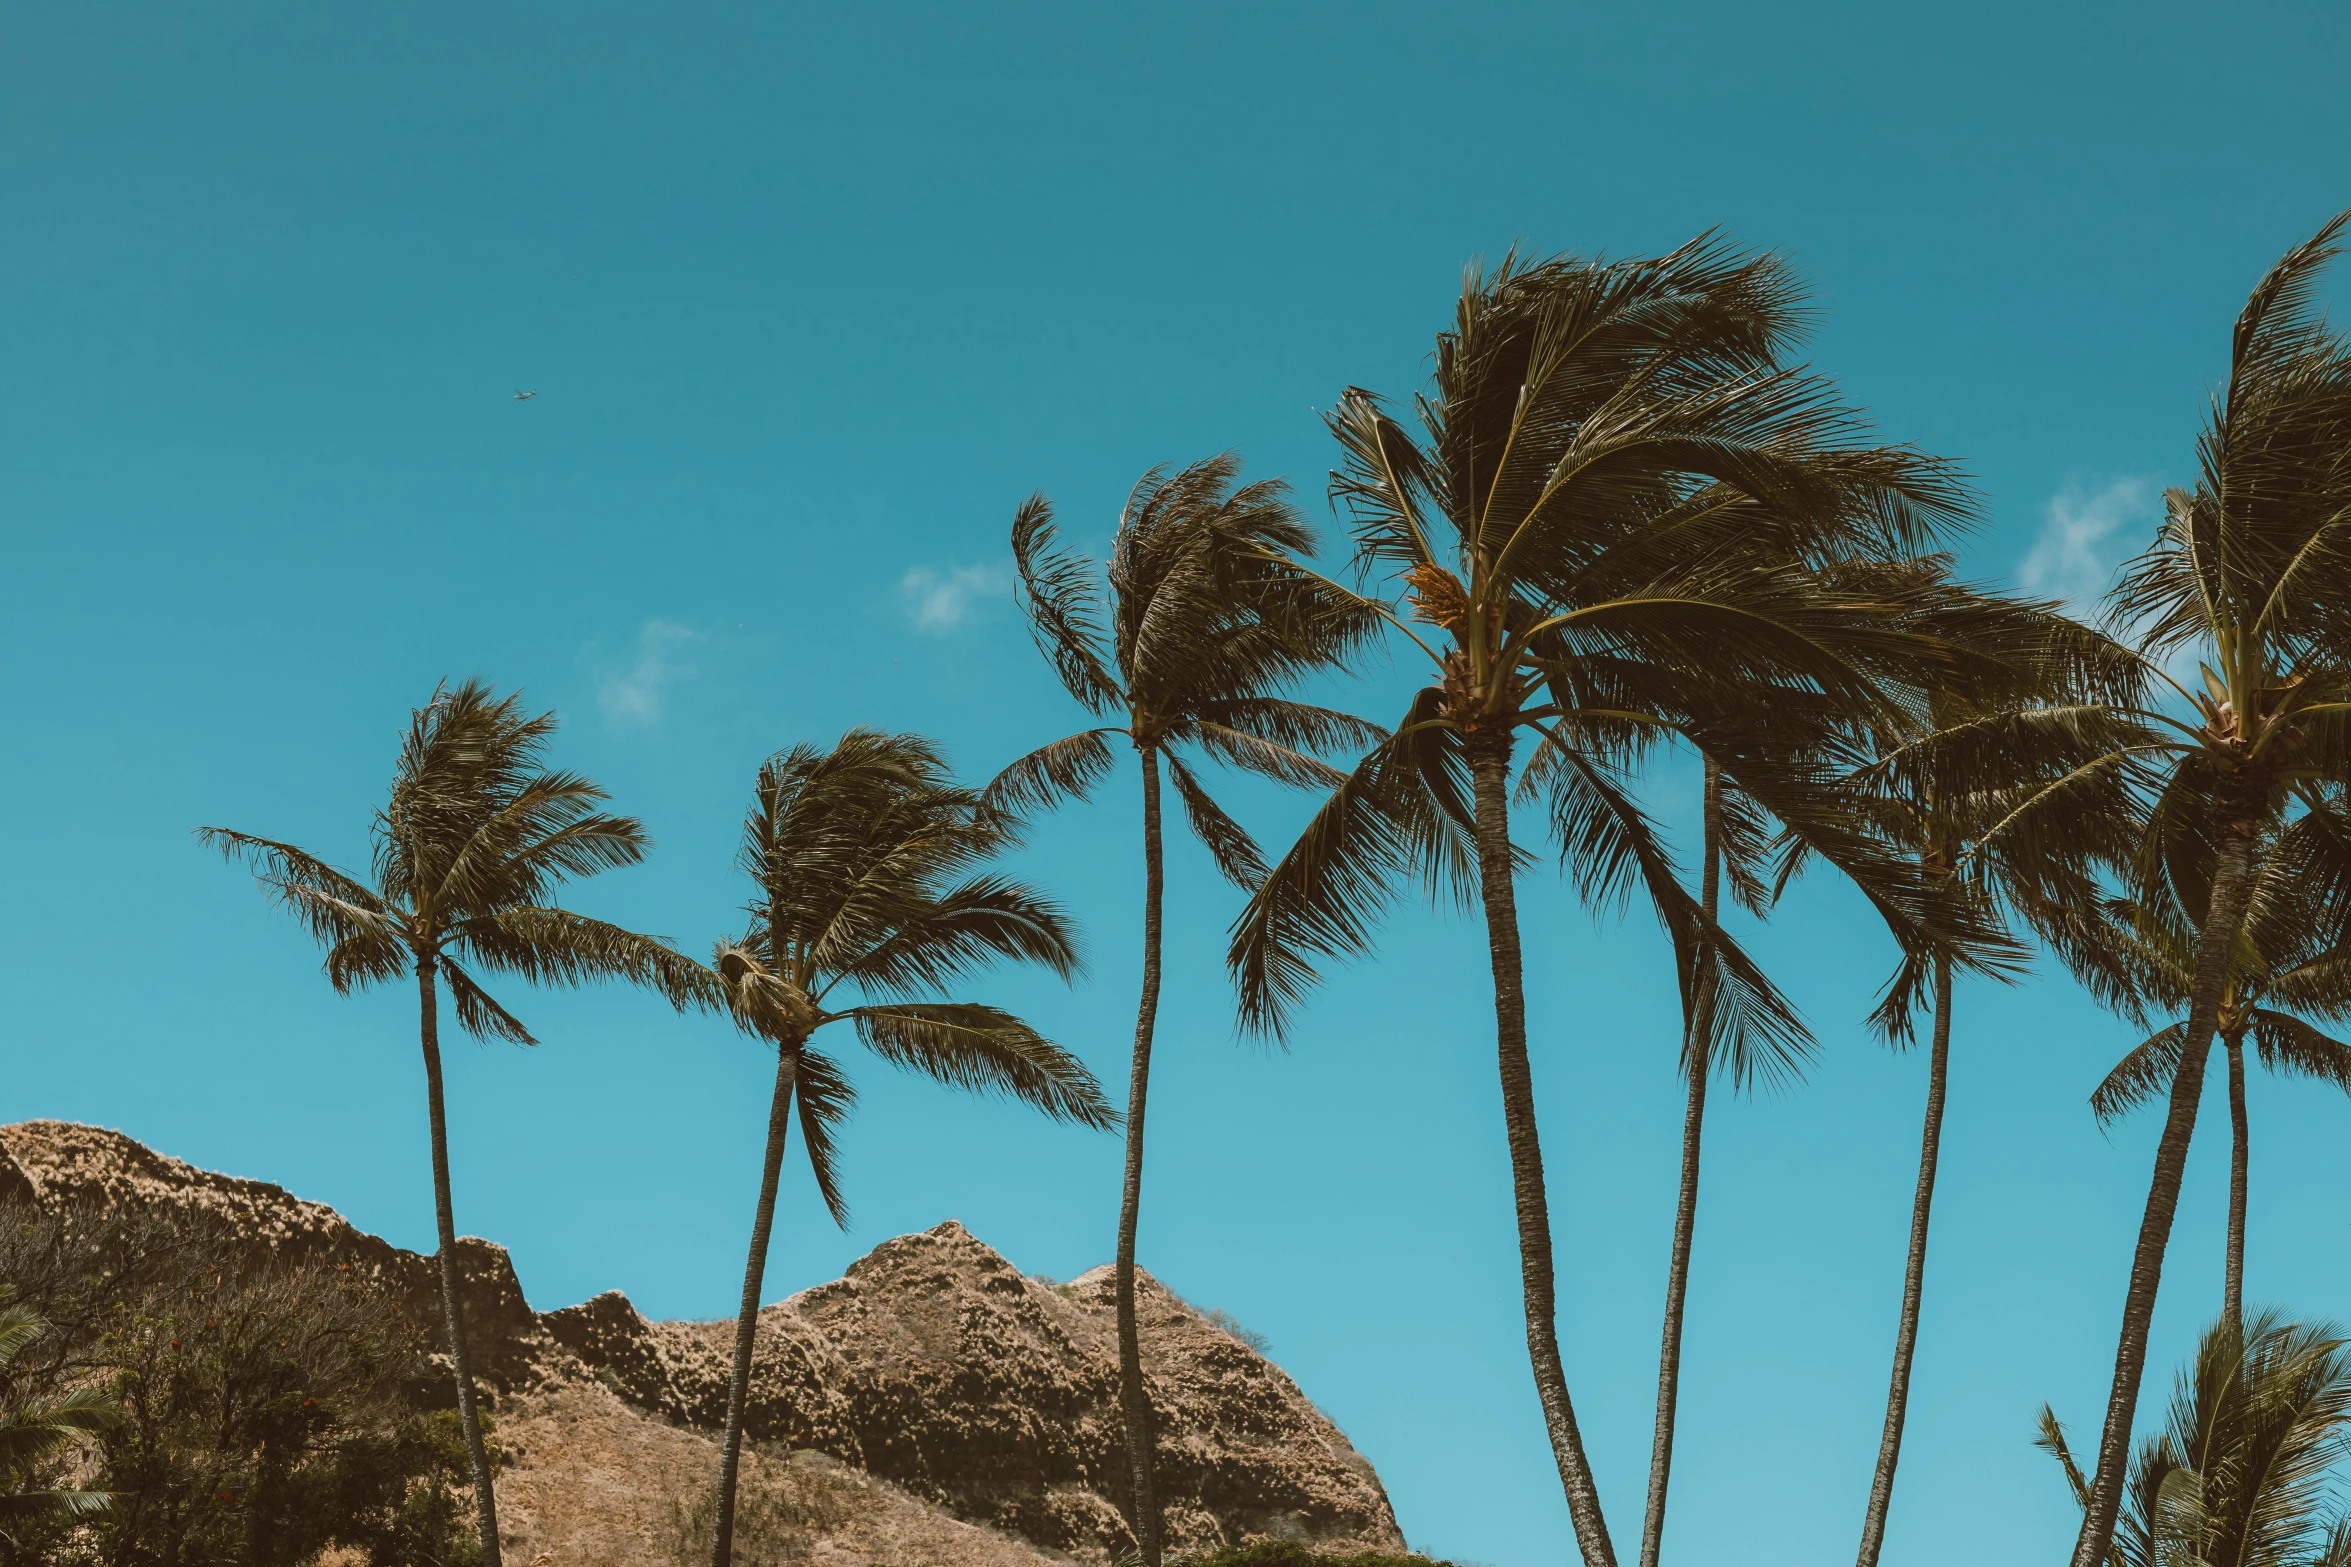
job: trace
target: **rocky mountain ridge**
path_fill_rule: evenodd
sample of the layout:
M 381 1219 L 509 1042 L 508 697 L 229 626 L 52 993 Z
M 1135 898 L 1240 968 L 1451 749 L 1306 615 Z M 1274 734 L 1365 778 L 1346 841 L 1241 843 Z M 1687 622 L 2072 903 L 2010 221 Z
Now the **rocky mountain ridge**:
M 763 1309 L 747 1426 L 774 1462 L 857 1501 L 833 1521 L 856 1536 L 861 1508 L 933 1513 L 1030 1548 L 1009 1558 L 956 1548 L 960 1559 L 1107 1558 L 1130 1541 L 1118 1504 L 1126 1489 L 1109 1269 L 1058 1285 L 1027 1277 L 955 1222 L 882 1243 L 837 1279 Z M 668 1454 L 637 1512 L 650 1519 L 723 1417 L 732 1323 L 649 1322 L 617 1290 L 560 1310 L 533 1312 L 504 1248 L 471 1237 L 458 1241 L 471 1347 L 506 1429 L 518 1437 L 536 1480 L 518 1484 L 519 1545 L 567 1538 L 566 1505 L 585 1517 L 594 1490 L 615 1550 L 630 1528 L 630 1452 Z M 1192 1548 L 1281 1536 L 1338 1549 L 1403 1549 L 1377 1473 L 1276 1365 L 1144 1275 L 1138 1292 L 1145 1367 L 1159 1421 L 1160 1485 L 1172 1541 Z M 156 1211 L 224 1229 L 261 1254 L 287 1262 L 328 1261 L 366 1271 L 438 1338 L 438 1279 L 433 1261 L 358 1230 L 333 1210 L 270 1184 L 198 1170 L 111 1130 L 39 1120 L 0 1128 L 0 1200 Z M 597 1473 L 564 1475 L 566 1431 L 599 1431 Z

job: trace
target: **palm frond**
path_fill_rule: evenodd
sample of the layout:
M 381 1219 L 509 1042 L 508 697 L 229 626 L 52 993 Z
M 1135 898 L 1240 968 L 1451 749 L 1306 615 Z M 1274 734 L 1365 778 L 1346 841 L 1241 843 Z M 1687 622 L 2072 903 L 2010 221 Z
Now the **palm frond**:
M 979 802 L 980 810 L 1018 821 L 1035 812 L 1050 810 L 1067 801 L 1088 799 L 1094 786 L 1113 769 L 1114 759 L 1108 737 L 1120 731 L 1097 727 L 1041 746 L 1006 766 L 984 787 Z
M 1188 767 L 1172 752 L 1165 756 L 1169 776 L 1194 834 L 1209 851 L 1222 876 L 1245 891 L 1254 891 L 1266 876 L 1266 864 L 1254 839 L 1216 804 Z
M 118 1499 L 115 1493 L 75 1490 L 47 1490 L 43 1491 L 22 1491 L 0 1496 L 0 1524 L 21 1524 L 37 1522 L 66 1522 L 99 1517 L 107 1513 Z
M 895 1064 L 966 1091 L 1007 1093 L 1055 1118 L 1099 1129 L 1114 1127 L 1120 1119 L 1082 1063 L 1010 1013 L 977 1003 L 899 1003 L 856 1007 L 840 1015 L 852 1020 L 866 1047 Z
M 2186 1026 L 2183 1021 L 2163 1028 L 2136 1047 L 2113 1068 L 2090 1097 L 2093 1114 L 2102 1126 L 2142 1105 L 2168 1097 L 2182 1058 Z
M 1194 742 L 1231 766 L 1292 787 L 1333 787 L 1345 776 L 1340 770 L 1297 748 L 1234 728 L 1207 721 L 1196 721 L 1174 727 L 1168 736 L 1172 743 Z M 1367 723 L 1359 727 L 1371 735 L 1373 744 L 1384 732 Z
M 2049 1405 L 2044 1403 L 2037 1418 L 2034 1446 L 2047 1453 L 2059 1463 L 2077 1505 L 2087 1508 L 2089 1500 L 2089 1488 L 2087 1480 L 2073 1458 L 2065 1438 L 2064 1429 Z
M 1701 965 L 1697 982 L 1707 996 L 1710 1027 L 1708 1061 L 1740 1092 L 1798 1081 L 1818 1047 L 1795 1008 L 1727 932 L 1704 924 L 1702 911 L 1697 915 L 1704 937 L 1696 946 Z
M 1067 981 L 1075 976 L 1083 963 L 1073 920 L 1057 904 L 1026 884 L 988 874 L 925 896 L 909 897 L 892 911 L 886 933 L 867 948 L 828 951 L 821 957 L 826 986 L 846 980 L 868 989 L 937 988 L 974 973 L 989 963 L 1005 960 L 1038 964 Z
M 316 940 L 331 948 L 348 940 L 379 941 L 393 930 L 397 919 L 384 899 L 357 879 L 293 845 L 219 827 L 201 827 L 195 830 L 200 842 L 219 851 L 228 862 L 247 864 L 265 891 L 297 918 Z
M 2251 1012 L 2251 1031 L 2262 1065 L 2274 1073 L 2312 1078 L 2351 1093 L 2351 1046 L 2326 1034 L 2290 1013 L 2259 1007 Z
M 1386 731 L 1378 725 L 1345 712 L 1277 697 L 1237 695 L 1201 699 L 1194 707 L 1190 718 L 1200 725 L 1224 729 L 1293 752 L 1302 752 L 1314 756 L 1355 755 L 1386 738 Z
M 1070 694 L 1090 712 L 1103 716 L 1116 710 L 1124 702 L 1124 692 L 1106 664 L 1100 644 L 1100 601 L 1092 586 L 1089 566 L 1081 559 L 1057 548 L 1058 535 L 1049 501 L 1036 494 L 1020 505 L 1012 525 L 1012 544 L 1023 600 L 1034 638 Z
M 1620 911 L 1636 885 L 1646 887 L 1652 904 L 1668 927 L 1690 936 L 1680 911 L 1697 906 L 1680 885 L 1678 870 L 1652 819 L 1634 801 L 1624 780 L 1606 756 L 1595 755 L 1575 743 L 1575 731 L 1564 723 L 1545 730 L 1520 773 L 1518 799 L 1546 798 L 1551 832 L 1581 900 L 1600 913 Z
M 480 1039 L 496 1038 L 524 1046 L 535 1046 L 537 1042 L 525 1026 L 477 984 L 454 962 L 444 954 L 436 966 L 451 991 L 457 1022 L 470 1034 Z
M 715 1011 L 726 1008 L 725 994 L 710 972 L 665 941 L 561 908 L 514 908 L 476 915 L 453 930 L 448 944 L 492 972 L 513 973 L 535 984 L 572 987 L 620 979 L 652 989 L 676 1008 Z
M 1281 1038 L 1291 1013 L 1317 978 L 1311 957 L 1354 955 L 1369 949 L 1371 927 L 1400 881 L 1419 876 L 1434 895 L 1464 901 L 1474 885 L 1475 857 L 1463 764 L 1454 732 L 1440 719 L 1441 692 L 1424 688 L 1393 735 L 1366 755 L 1323 803 L 1293 846 L 1274 864 L 1231 929 L 1227 964 L 1237 986 L 1241 1027 Z
M 838 1166 L 837 1135 L 855 1106 L 856 1091 L 837 1063 L 824 1053 L 802 1046 L 797 1060 L 794 1090 L 811 1172 L 829 1216 L 841 1230 L 847 1228 L 851 1214 L 841 1189 Z

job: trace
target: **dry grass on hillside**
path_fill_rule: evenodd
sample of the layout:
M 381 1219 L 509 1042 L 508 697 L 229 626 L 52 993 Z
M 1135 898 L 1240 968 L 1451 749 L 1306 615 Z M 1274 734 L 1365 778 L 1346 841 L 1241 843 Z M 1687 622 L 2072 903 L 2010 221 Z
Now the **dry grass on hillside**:
M 648 1418 L 596 1383 L 582 1383 L 515 1399 L 499 1416 L 498 1433 L 514 1465 L 499 1480 L 501 1520 L 515 1560 L 547 1567 L 698 1567 L 708 1560 L 717 1443 L 707 1435 Z M 744 1567 L 1051 1567 L 1067 1560 L 954 1518 L 820 1454 L 746 1451 L 734 1560 Z

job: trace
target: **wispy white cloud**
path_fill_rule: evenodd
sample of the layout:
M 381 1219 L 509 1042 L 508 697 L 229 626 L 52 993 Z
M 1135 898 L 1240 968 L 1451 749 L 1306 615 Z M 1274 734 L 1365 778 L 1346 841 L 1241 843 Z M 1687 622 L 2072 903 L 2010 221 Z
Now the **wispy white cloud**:
M 2028 593 L 2061 599 L 2079 616 L 2093 613 L 2123 562 L 2143 544 L 2140 525 L 2152 521 L 2157 510 L 2156 488 L 2149 478 L 2131 476 L 2113 479 L 2094 491 L 2085 481 L 2070 481 L 2045 504 L 2043 529 L 2018 569 L 2021 581 Z
M 954 566 L 943 571 L 924 565 L 909 569 L 899 583 L 899 597 L 916 631 L 940 636 L 961 628 L 981 606 L 1010 592 L 1012 574 L 1000 564 Z
M 653 727 L 661 720 L 665 687 L 678 677 L 696 673 L 692 666 L 676 661 L 676 652 L 699 638 L 699 634 L 682 625 L 656 618 L 647 621 L 639 632 L 636 662 L 625 672 L 606 673 L 599 684 L 599 702 L 608 721 L 618 726 Z

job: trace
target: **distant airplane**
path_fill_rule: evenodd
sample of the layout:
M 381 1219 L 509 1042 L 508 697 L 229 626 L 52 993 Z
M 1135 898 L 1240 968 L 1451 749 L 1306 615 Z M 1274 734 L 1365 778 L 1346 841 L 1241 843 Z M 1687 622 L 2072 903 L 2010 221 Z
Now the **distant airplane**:
M 530 399 L 539 394 L 536 388 L 527 391 L 516 389 L 513 400 L 521 401 Z

